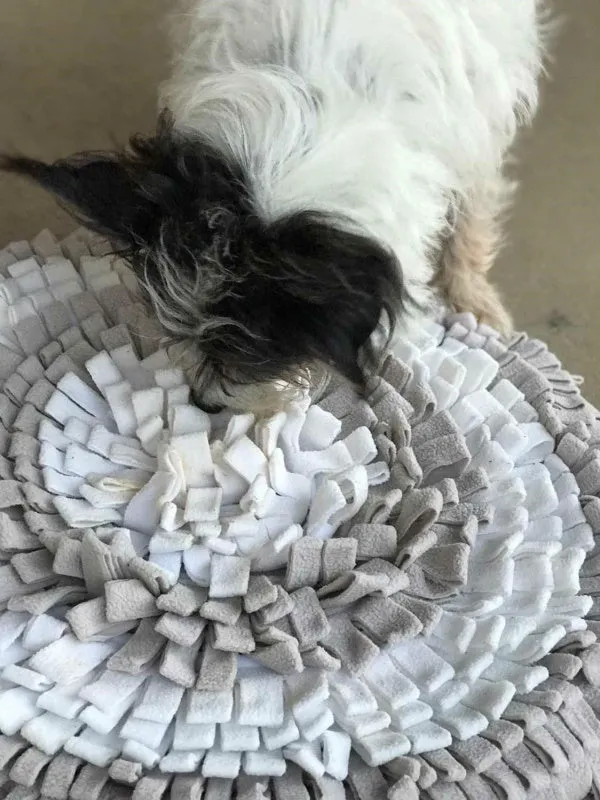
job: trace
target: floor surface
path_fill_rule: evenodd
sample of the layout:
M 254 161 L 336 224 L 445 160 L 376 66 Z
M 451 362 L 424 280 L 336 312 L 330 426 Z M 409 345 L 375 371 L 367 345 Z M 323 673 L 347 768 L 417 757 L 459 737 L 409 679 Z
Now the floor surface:
M 503 289 L 519 327 L 548 341 L 571 371 L 585 375 L 588 398 L 600 404 L 600 360 L 595 347 L 600 345 L 600 35 L 600 0 L 556 0 L 557 10 L 565 15 L 565 25 L 557 45 L 550 78 L 544 87 L 542 109 L 534 127 L 520 143 L 515 171 L 522 188 L 508 229 L 508 244 L 496 268 L 496 280 Z M 162 17 L 171 3 L 159 0 L 1 0 L 0 15 L 0 151 L 19 151 L 45 158 L 55 158 L 82 149 L 97 148 L 124 141 L 131 132 L 150 128 L 155 116 L 155 86 L 168 73 Z M 73 225 L 48 197 L 16 180 L 2 175 L 0 179 L 0 242 L 29 238 L 46 226 L 58 233 L 67 232 Z

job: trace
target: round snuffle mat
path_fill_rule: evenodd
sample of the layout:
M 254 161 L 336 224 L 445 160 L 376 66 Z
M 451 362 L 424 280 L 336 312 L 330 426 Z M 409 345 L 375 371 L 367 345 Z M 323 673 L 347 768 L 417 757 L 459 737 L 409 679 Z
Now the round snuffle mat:
M 346 384 L 333 385 L 318 403 L 299 402 L 267 421 L 234 414 L 207 415 L 192 405 L 183 373 L 160 346 L 160 332 L 137 301 L 135 281 L 126 265 L 106 253 L 106 244 L 79 231 L 60 244 L 46 231 L 30 244 L 16 242 L 0 254 L 0 684 L 0 793 L 11 799 L 111 797 L 246 800 L 469 798 L 582 797 L 596 782 L 598 751 L 597 566 L 595 537 L 600 529 L 599 418 L 546 347 L 521 335 L 508 343 L 467 316 L 428 326 L 410 341 L 398 342 L 362 400 Z

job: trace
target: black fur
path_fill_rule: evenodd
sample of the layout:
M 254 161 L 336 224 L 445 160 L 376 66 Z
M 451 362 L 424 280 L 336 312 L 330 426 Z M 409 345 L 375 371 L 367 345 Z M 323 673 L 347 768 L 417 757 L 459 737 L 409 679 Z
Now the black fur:
M 252 207 L 243 170 L 231 165 L 198 138 L 176 132 L 166 114 L 162 116 L 155 137 L 133 137 L 128 151 L 113 153 L 85 153 L 50 165 L 22 157 L 5 157 L 0 163 L 1 168 L 27 176 L 54 193 L 82 223 L 115 241 L 153 295 L 178 321 L 178 337 L 190 340 L 199 350 L 198 362 L 213 376 L 242 384 L 293 378 L 298 370 L 316 361 L 330 365 L 355 382 L 362 381 L 357 359 L 384 310 L 393 321 L 404 300 L 400 269 L 392 254 L 366 236 L 350 232 L 343 222 L 309 210 L 268 224 L 259 218 Z M 165 272 L 167 263 L 194 302 L 177 308 Z

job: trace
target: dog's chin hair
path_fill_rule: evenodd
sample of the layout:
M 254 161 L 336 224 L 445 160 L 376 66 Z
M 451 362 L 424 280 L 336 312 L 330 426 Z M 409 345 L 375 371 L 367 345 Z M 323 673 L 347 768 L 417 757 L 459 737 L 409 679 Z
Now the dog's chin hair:
M 270 416 L 286 409 L 291 403 L 305 400 L 313 389 L 312 376 L 319 373 L 318 386 L 323 382 L 325 371 L 321 368 L 299 368 L 294 371 L 288 371 L 287 377 L 269 381 L 255 382 L 230 376 L 206 361 L 202 353 L 193 342 L 172 340 L 167 346 L 167 351 L 172 362 L 183 370 L 190 384 L 193 398 L 198 406 L 208 411 L 230 410 L 235 412 L 252 413 L 259 417 Z
M 197 400 L 198 405 L 213 410 L 226 409 L 241 413 L 253 413 L 259 418 L 265 418 L 286 410 L 292 403 L 304 400 L 308 395 L 308 391 L 300 389 L 297 385 L 279 382 L 259 384 L 237 384 L 233 385 L 214 383 Z

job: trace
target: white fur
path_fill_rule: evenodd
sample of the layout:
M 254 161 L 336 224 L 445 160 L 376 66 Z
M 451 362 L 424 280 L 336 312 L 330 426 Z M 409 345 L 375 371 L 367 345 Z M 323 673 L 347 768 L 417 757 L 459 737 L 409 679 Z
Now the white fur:
M 418 301 L 427 304 L 433 268 L 432 252 L 444 231 L 453 203 L 496 177 L 519 124 L 529 119 L 537 104 L 537 81 L 542 59 L 539 21 L 541 0 L 196 0 L 180 20 L 180 36 L 172 80 L 165 86 L 162 101 L 173 111 L 176 126 L 201 132 L 219 150 L 243 166 L 250 180 L 256 213 L 267 220 L 306 209 L 333 213 L 354 229 L 365 232 L 389 246 L 399 258 L 409 293 Z

